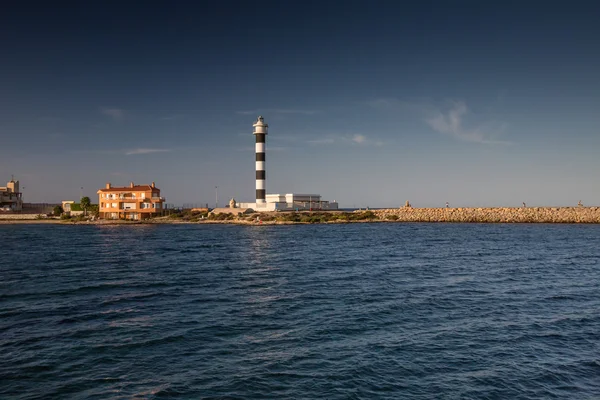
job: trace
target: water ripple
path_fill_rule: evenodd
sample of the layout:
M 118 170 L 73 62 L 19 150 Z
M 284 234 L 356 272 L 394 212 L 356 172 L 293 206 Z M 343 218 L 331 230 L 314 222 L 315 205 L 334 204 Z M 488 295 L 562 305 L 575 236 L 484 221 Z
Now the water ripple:
M 195 398 L 218 399 L 307 398 L 358 399 L 504 398 L 519 399 L 600 397 L 600 225 L 379 224 L 305 226 L 20 226 L 0 225 L 7 251 L 0 259 L 0 398 L 23 399 L 48 398 Z

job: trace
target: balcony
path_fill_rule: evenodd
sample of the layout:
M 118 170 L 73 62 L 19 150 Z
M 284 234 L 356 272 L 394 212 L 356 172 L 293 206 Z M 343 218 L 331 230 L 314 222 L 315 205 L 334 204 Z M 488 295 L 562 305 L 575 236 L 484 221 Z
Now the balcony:
M 152 197 L 151 200 L 154 201 L 165 201 L 165 198 L 163 197 Z
M 102 200 L 107 201 L 121 201 L 136 202 L 144 199 L 139 198 L 131 197 L 116 197 L 112 198 L 108 197 L 109 198 L 102 198 Z

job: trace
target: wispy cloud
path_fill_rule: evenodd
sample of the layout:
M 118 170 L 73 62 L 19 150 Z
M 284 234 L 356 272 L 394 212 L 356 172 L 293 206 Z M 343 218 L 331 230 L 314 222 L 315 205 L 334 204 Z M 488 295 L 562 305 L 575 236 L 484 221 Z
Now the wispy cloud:
M 337 134 L 332 135 L 328 135 L 322 138 L 308 140 L 306 143 L 313 145 L 326 145 L 330 144 L 339 143 L 347 145 L 371 145 L 380 146 L 384 143 L 378 140 L 373 140 L 362 134 Z
M 264 114 L 262 115 L 271 114 L 290 114 L 313 115 L 319 112 L 315 110 L 297 109 L 262 109 L 260 110 L 252 110 L 238 111 L 235 113 L 242 115 L 259 115 Z
M 136 155 L 147 154 L 164 152 L 168 152 L 172 151 L 171 149 L 151 148 L 137 148 L 135 149 L 127 150 L 124 155 Z
M 364 135 L 356 134 L 354 134 L 351 140 L 356 143 L 359 144 L 361 144 L 365 143 L 367 139 L 366 138 Z
M 322 138 L 324 139 L 320 139 L 308 140 L 307 143 L 310 144 L 314 145 L 325 144 L 332 144 L 335 142 L 334 138 Z
M 450 108 L 445 111 L 437 110 L 424 120 L 431 128 L 437 132 L 450 136 L 463 141 L 479 143 L 496 144 L 509 144 L 509 142 L 498 141 L 493 138 L 504 129 L 503 123 L 499 127 L 494 128 L 491 123 L 469 128 L 464 126 L 465 117 L 469 114 L 469 109 L 463 101 L 456 101 L 452 103 Z
M 123 118 L 124 114 L 124 110 L 116 108 L 108 107 L 101 107 L 100 110 L 101 113 L 115 120 L 119 120 Z
M 362 146 L 378 146 L 378 147 L 383 145 L 382 141 L 375 138 L 369 137 L 365 135 L 361 134 L 355 134 L 350 137 L 351 138 L 345 137 L 345 141 L 349 141 L 354 144 Z
M 393 98 L 380 98 L 370 100 L 365 103 L 370 107 L 385 113 L 393 113 L 397 115 L 402 115 L 402 118 L 411 117 L 421 118 L 427 125 L 437 132 L 465 142 L 492 144 L 512 144 L 508 142 L 495 139 L 506 129 L 506 124 L 493 121 L 486 121 L 473 125 L 472 121 L 478 117 L 481 122 L 481 116 L 474 115 L 463 100 L 448 101 L 445 107 L 441 107 L 430 99 L 415 99 L 406 101 Z

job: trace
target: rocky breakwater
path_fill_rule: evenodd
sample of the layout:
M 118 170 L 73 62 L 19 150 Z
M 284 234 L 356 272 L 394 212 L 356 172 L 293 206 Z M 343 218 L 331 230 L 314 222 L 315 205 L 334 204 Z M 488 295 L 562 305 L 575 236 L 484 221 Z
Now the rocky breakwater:
M 421 208 L 404 207 L 397 209 L 390 209 L 372 210 L 380 220 L 404 222 L 449 222 L 464 223 L 468 222 L 477 223 L 600 223 L 600 207 L 539 207 L 507 208 Z

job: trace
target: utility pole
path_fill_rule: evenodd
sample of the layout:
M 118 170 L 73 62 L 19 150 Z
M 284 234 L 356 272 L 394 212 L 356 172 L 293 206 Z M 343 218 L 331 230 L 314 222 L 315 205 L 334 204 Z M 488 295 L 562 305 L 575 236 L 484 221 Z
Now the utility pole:
M 83 187 L 80 187 L 80 200 L 83 196 Z
M 218 186 L 215 186 L 215 192 L 216 204 L 215 208 L 218 208 Z

